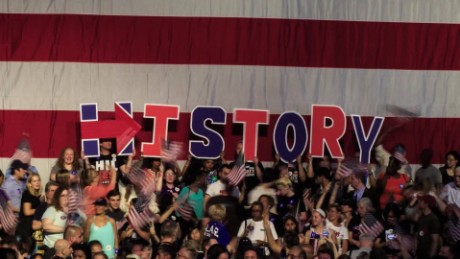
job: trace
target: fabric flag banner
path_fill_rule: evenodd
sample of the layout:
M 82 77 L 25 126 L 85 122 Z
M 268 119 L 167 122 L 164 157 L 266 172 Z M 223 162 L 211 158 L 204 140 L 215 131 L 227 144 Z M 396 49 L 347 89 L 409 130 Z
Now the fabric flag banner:
M 80 150 L 79 107 L 80 103 L 98 103 L 99 120 L 113 119 L 113 102 L 127 100 L 133 101 L 134 119 L 143 127 L 135 137 L 138 154 L 141 142 L 152 143 L 152 120 L 143 119 L 144 103 L 180 105 L 180 119 L 170 125 L 168 139 L 185 143 L 197 137 L 190 132 L 190 114 L 196 106 L 219 106 L 229 112 L 237 108 L 270 110 L 270 122 L 275 122 L 284 111 L 294 111 L 302 115 L 309 125 L 312 104 L 328 104 L 340 106 L 348 114 L 363 115 L 363 124 L 370 123 L 373 116 L 387 117 L 385 123 L 399 120 L 394 116 L 405 116 L 387 107 L 392 104 L 419 115 L 386 138 L 384 145 L 388 150 L 397 143 L 403 143 L 408 151 L 406 158 L 411 165 L 417 163 L 420 150 L 430 146 L 434 152 L 433 164 L 443 163 L 446 151 L 460 147 L 460 139 L 455 135 L 460 129 L 460 105 L 458 101 L 460 74 L 460 53 L 457 39 L 460 29 L 460 1 L 378 0 L 301 0 L 297 1 L 257 0 L 169 0 L 55 1 L 47 0 L 27 1 L 5 0 L 0 4 L 0 76 L 1 165 L 5 169 L 23 133 L 27 133 L 34 156 L 32 163 L 42 172 L 47 173 L 64 147 L 70 146 Z M 241 139 L 241 128 L 233 123 L 229 113 L 226 124 L 216 130 L 224 136 L 226 160 L 232 159 L 235 143 Z M 258 135 L 258 158 L 262 161 L 272 161 L 273 139 L 273 125 L 267 125 Z M 357 148 L 354 134 L 349 126 L 341 142 L 346 156 L 351 156 Z M 185 153 L 177 159 L 185 159 Z

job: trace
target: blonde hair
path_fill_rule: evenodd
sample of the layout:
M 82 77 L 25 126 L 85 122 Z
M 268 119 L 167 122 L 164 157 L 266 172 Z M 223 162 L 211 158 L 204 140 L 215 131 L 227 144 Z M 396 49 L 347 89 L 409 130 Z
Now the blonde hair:
M 278 186 L 282 187 L 286 187 L 290 188 L 292 187 L 292 183 L 290 179 L 287 177 L 283 177 L 279 179 L 278 179 L 275 184 L 277 188 Z
M 214 204 L 210 206 L 208 210 L 208 214 L 212 217 L 211 218 L 217 221 L 222 221 L 225 219 L 226 215 L 226 208 L 224 205 L 220 204 Z
M 41 182 L 41 178 L 39 174 L 34 172 L 31 172 L 27 179 L 27 183 L 26 185 L 27 189 L 31 194 L 32 195 L 38 197 L 42 194 L 42 187 L 40 186 L 39 190 L 36 190 L 31 187 L 31 184 L 33 177 L 38 177 L 38 180 L 39 178 Z
M 86 175 L 86 185 L 91 185 L 94 179 L 98 176 L 98 172 L 95 169 L 91 168 L 92 169 L 88 169 Z

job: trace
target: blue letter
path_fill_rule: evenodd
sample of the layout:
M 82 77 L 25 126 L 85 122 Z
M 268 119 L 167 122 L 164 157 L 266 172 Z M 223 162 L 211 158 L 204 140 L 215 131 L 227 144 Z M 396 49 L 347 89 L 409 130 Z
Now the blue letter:
M 366 164 L 370 163 L 370 156 L 372 148 L 379 133 L 383 124 L 384 118 L 382 117 L 374 117 L 374 118 L 367 136 L 365 134 L 362 123 L 361 116 L 359 115 L 351 115 L 354 129 L 355 133 L 360 149 L 360 162 Z
M 306 125 L 304 120 L 302 116 L 296 112 L 283 112 L 278 119 L 274 128 L 273 141 L 276 152 L 279 154 L 281 159 L 285 162 L 292 162 L 300 155 L 304 153 L 308 140 L 308 133 Z M 294 135 L 292 147 L 288 147 L 287 139 L 288 127 L 293 127 Z
M 198 158 L 203 159 L 215 159 L 219 157 L 221 152 L 224 150 L 224 140 L 222 136 L 216 131 L 211 129 L 206 126 L 206 122 L 209 120 L 214 124 L 226 124 L 226 111 L 222 107 L 204 106 L 196 106 L 192 112 L 191 117 L 191 123 L 190 127 L 193 133 L 198 136 L 203 138 L 207 141 L 201 140 L 190 140 L 189 151 L 192 155 Z

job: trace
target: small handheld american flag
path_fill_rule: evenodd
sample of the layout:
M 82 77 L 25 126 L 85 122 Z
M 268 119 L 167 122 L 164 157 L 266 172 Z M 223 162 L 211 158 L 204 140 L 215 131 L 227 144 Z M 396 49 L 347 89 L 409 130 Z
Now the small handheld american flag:
M 235 162 L 233 167 L 228 176 L 228 181 L 230 185 L 235 186 L 239 185 L 240 182 L 244 179 L 246 175 L 246 171 L 243 152 L 241 152 L 238 156 Z

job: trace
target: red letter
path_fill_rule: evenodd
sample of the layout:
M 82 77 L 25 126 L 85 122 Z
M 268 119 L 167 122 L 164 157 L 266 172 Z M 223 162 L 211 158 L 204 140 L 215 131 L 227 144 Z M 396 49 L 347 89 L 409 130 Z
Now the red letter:
M 314 157 L 324 157 L 324 145 L 326 145 L 333 158 L 344 158 L 343 153 L 339 143 L 340 138 L 345 134 L 346 124 L 346 115 L 342 108 L 338 106 L 326 105 L 312 105 L 310 146 L 310 154 Z M 326 125 L 326 119 L 330 120 L 330 125 Z
M 161 157 L 161 151 L 162 139 L 167 139 L 168 121 L 170 119 L 179 120 L 179 106 L 175 105 L 165 105 L 145 104 L 144 111 L 144 118 L 153 118 L 154 122 L 152 134 L 153 134 L 152 141 L 151 143 L 143 142 L 141 149 L 145 157 Z
M 243 123 L 243 150 L 245 157 L 245 161 L 253 161 L 257 154 L 258 128 L 258 124 L 269 124 L 269 110 L 239 109 L 235 109 L 233 115 L 233 123 Z

